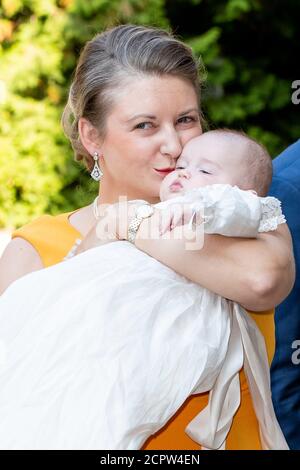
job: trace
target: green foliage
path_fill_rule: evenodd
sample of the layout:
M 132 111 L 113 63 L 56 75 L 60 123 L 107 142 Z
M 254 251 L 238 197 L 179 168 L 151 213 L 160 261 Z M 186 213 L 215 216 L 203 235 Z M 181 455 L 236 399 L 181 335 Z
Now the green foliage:
M 90 203 L 97 193 L 97 183 L 93 182 L 83 167 L 74 162 L 70 145 L 64 136 L 60 123 L 61 115 L 66 98 L 72 72 L 78 57 L 78 52 L 84 43 L 95 34 L 109 26 L 119 23 L 131 22 L 139 24 L 153 24 L 167 29 L 169 25 L 164 13 L 164 0 L 133 0 L 129 1 L 111 0 L 59 0 L 5 0 L 0 3 L 0 203 L 0 227 L 17 227 L 46 212 L 52 214 L 73 209 Z
M 178 24 L 179 18 L 187 18 L 186 22 L 181 20 L 178 32 L 193 49 L 196 55 L 201 57 L 206 67 L 205 82 L 202 93 L 202 104 L 209 123 L 211 127 L 231 127 L 243 130 L 262 142 L 273 156 L 277 154 L 300 136 L 299 108 L 291 103 L 291 82 L 296 79 L 296 59 L 299 55 L 299 31 L 297 27 L 297 17 L 299 17 L 299 7 L 295 0 L 286 1 L 284 6 L 277 0 L 271 3 L 254 0 L 216 0 L 212 2 L 203 0 L 193 7 L 188 7 L 179 1 L 167 2 L 168 8 L 167 12 L 171 25 Z M 192 16 L 187 12 L 193 12 Z
M 297 0 L 287 0 L 284 5 L 278 0 L 267 2 L 256 0 L 217 0 L 213 2 L 203 0 L 0 0 L 0 227 L 17 227 L 46 212 L 54 214 L 71 210 L 90 203 L 97 193 L 97 183 L 93 182 L 83 167 L 74 162 L 70 145 L 63 134 L 60 119 L 71 78 L 80 50 L 86 41 L 107 27 L 122 23 L 146 24 L 174 30 L 177 35 L 191 45 L 196 55 L 201 56 L 206 67 L 206 79 L 203 89 L 203 106 L 211 127 L 226 126 L 244 130 L 265 144 L 273 156 L 299 137 L 299 112 L 297 106 L 291 104 L 291 82 L 298 78 L 295 73 L 300 41 L 297 22 Z

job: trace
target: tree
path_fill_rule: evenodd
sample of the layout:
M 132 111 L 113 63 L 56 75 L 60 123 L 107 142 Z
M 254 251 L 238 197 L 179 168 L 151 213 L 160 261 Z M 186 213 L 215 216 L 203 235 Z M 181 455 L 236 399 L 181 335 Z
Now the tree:
M 288 0 L 284 6 L 277 0 L 271 3 L 258 0 L 232 0 L 228 1 L 186 0 L 1 0 L 0 8 L 0 227 L 17 227 L 46 212 L 52 214 L 71 210 L 91 202 L 97 191 L 97 184 L 93 182 L 83 167 L 74 162 L 70 144 L 64 136 L 60 123 L 61 114 L 66 100 L 71 78 L 80 50 L 85 42 L 106 27 L 121 23 L 146 24 L 170 29 L 193 47 L 195 54 L 202 56 L 207 70 L 207 78 L 203 90 L 203 104 L 208 120 L 213 127 L 227 126 L 245 130 L 265 144 L 273 156 L 299 137 L 298 108 L 291 103 L 291 84 L 296 78 L 294 61 L 299 55 L 299 33 L 297 27 L 297 0 Z

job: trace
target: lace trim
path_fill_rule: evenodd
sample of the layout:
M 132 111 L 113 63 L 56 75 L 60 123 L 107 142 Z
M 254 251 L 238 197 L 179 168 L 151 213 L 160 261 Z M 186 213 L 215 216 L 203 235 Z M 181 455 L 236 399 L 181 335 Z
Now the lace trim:
M 74 256 L 78 246 L 81 244 L 82 240 L 80 239 L 76 239 L 76 240 L 74 244 L 68 253 L 63 259 L 63 261 L 64 261 L 73 257 Z
M 285 215 L 284 217 L 281 207 L 281 201 L 274 197 L 270 196 L 269 197 L 261 198 L 262 216 L 258 230 L 258 232 L 265 232 L 272 231 L 276 230 L 279 224 L 286 223 Z

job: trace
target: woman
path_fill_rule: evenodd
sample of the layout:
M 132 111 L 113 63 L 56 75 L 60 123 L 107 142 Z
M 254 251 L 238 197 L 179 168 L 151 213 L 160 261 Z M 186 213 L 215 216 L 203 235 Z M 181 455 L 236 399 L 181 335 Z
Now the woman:
M 159 189 L 162 178 L 173 169 L 184 144 L 192 138 L 202 133 L 197 64 L 189 48 L 162 30 L 127 25 L 117 27 L 97 36 L 86 45 L 80 57 L 63 117 L 64 130 L 71 142 L 77 160 L 83 160 L 96 179 L 101 176 L 100 201 L 104 204 L 116 203 L 121 195 L 130 199 L 143 199 L 155 204 L 159 199 Z M 238 302 L 247 309 L 255 311 L 252 315 L 265 337 L 270 361 L 274 351 L 273 309 L 290 291 L 294 278 L 294 270 L 290 235 L 285 224 L 270 234 L 262 234 L 256 240 L 233 239 L 215 235 L 208 236 L 201 251 L 185 251 L 185 240 L 173 239 L 162 245 L 159 239 L 136 238 L 136 246 L 181 274 L 220 295 Z M 73 212 L 52 217 L 46 215 L 16 231 L 1 260 L 0 288 L 3 292 L 11 282 L 27 273 L 59 262 L 65 257 L 76 240 L 84 238 L 94 227 L 95 221 L 92 204 Z M 198 445 L 183 432 L 190 420 L 207 404 L 208 394 L 199 394 L 189 398 L 166 426 L 147 441 L 142 449 L 200 449 Z M 242 400 L 227 440 L 227 449 L 261 449 L 257 423 L 243 372 L 241 376 Z

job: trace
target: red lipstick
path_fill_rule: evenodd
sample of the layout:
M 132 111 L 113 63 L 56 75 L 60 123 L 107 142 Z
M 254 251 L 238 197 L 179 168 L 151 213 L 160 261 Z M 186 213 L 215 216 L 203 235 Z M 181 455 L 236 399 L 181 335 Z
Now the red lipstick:
M 167 175 L 173 171 L 174 171 L 174 168 L 164 168 L 162 169 L 154 169 L 156 172 L 162 176 L 166 176 Z

